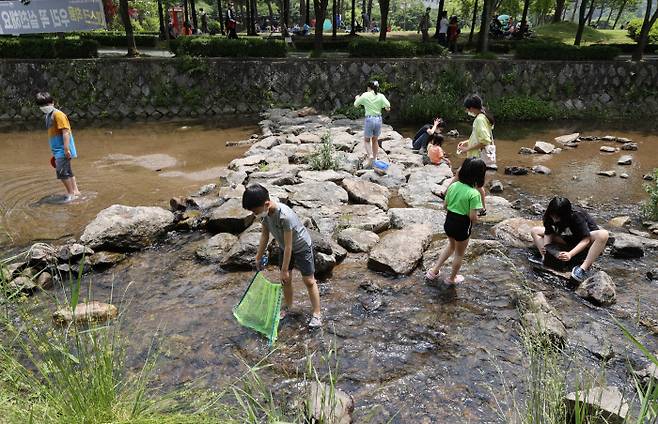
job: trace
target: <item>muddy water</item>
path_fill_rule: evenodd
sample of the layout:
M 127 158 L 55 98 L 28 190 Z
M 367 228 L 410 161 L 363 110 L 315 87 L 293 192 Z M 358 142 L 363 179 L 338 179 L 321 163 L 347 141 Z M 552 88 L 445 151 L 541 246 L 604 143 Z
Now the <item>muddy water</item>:
M 246 139 L 257 129 L 251 125 L 232 125 L 228 128 L 219 124 L 181 123 L 106 125 L 102 128 L 73 129 L 79 157 L 72 164 L 83 198 L 70 204 L 62 204 L 63 185 L 55 179 L 54 169 L 49 164 L 50 152 L 44 130 L 1 132 L 0 156 L 3 160 L 0 173 L 0 245 L 23 245 L 33 240 L 52 240 L 67 236 L 77 236 L 88 222 L 102 209 L 112 204 L 165 206 L 173 195 L 188 194 L 208 182 L 215 180 L 219 169 L 245 150 L 242 148 L 224 146 L 226 141 Z
M 325 352 L 332 343 L 336 344 L 340 378 L 338 386 L 354 395 L 356 401 L 355 422 L 434 423 L 501 422 L 497 402 L 506 409 L 505 392 L 514 388 L 519 396 L 525 392 L 526 371 L 518 334 L 519 322 L 513 291 L 526 279 L 532 290 L 542 290 L 568 326 L 567 356 L 573 360 L 566 365 L 574 377 L 583 369 L 605 371 L 608 383 L 630 391 L 627 358 L 635 365 L 644 365 L 641 354 L 624 339 L 612 320 L 615 316 L 635 334 L 640 334 L 650 349 L 658 349 L 658 339 L 640 320 L 658 317 L 658 285 L 643 278 L 647 268 L 658 266 L 656 256 L 626 261 L 606 257 L 600 264 L 615 279 L 618 291 L 618 305 L 600 309 L 578 298 L 563 281 L 536 274 L 526 258 L 527 250 L 513 249 L 506 253 L 523 277 L 519 277 L 505 259 L 493 253 L 467 260 L 462 270 L 467 282 L 455 288 L 427 286 L 419 269 L 407 278 L 392 278 L 366 270 L 366 255 L 350 255 L 329 277 L 319 283 L 326 324 L 321 332 L 306 329 L 310 304 L 297 275 L 293 313 L 281 324 L 277 349 L 268 359 L 273 365 L 266 378 L 275 391 L 283 392 L 289 382 L 303 372 L 306 352 Z M 223 388 L 244 372 L 243 360 L 253 365 L 269 353 L 263 338 L 236 324 L 230 310 L 238 300 L 253 273 L 223 273 L 216 265 L 200 264 L 193 252 L 209 238 L 209 234 L 175 234 L 159 246 L 132 255 L 129 260 L 105 273 L 86 276 L 93 289 L 92 298 L 100 300 L 112 299 L 122 312 L 122 328 L 130 343 L 129 364 L 137 369 L 143 362 L 156 330 L 161 331 L 161 357 L 156 371 L 158 382 L 169 388 L 192 382 L 204 387 Z M 593 176 L 598 167 L 620 169 L 597 151 L 601 143 L 583 144 L 578 149 L 544 158 L 519 156 L 518 148 L 580 129 L 581 125 L 533 127 L 517 131 L 497 131 L 501 168 L 507 165 L 529 165 L 538 160 L 554 170 L 551 176 L 500 177 L 508 186 L 503 194 L 508 200 L 545 201 L 556 192 L 585 200 L 592 196 L 593 214 L 602 223 L 611 216 L 629 211 L 637 216 L 637 201 L 642 198 L 640 175 L 658 164 L 658 139 L 647 132 L 591 127 L 592 134 L 611 134 L 631 138 L 640 145 L 634 166 L 624 168 L 632 177 L 624 182 Z M 588 349 L 598 350 L 587 337 L 596 333 L 612 345 L 614 356 L 605 367 Z M 476 226 L 474 238 L 492 238 L 491 227 Z M 447 142 L 446 151 L 454 152 L 455 141 Z M 271 268 L 266 273 L 276 281 L 277 273 Z M 573 175 L 579 177 L 579 188 L 574 188 Z M 198 169 L 209 169 L 204 160 Z M 190 184 L 195 190 L 202 182 L 194 182 Z M 127 150 L 120 153 L 136 155 Z

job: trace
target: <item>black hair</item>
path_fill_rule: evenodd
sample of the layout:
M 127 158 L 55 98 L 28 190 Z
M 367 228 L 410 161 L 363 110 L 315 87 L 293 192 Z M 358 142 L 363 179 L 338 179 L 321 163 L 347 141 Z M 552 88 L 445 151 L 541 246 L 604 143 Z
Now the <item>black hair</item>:
M 544 215 L 544 222 L 553 222 L 552 216 L 557 216 L 562 223 L 569 222 L 571 216 L 573 212 L 572 204 L 569 199 L 563 197 L 555 196 L 549 203 Z
M 467 109 L 474 108 L 480 110 L 486 117 L 490 121 L 491 126 L 495 126 L 495 119 L 493 115 L 490 111 L 484 108 L 482 100 L 480 96 L 476 95 L 471 95 L 464 100 L 464 107 Z
M 379 93 L 379 85 L 378 81 L 374 80 L 369 82 L 368 81 L 367 87 L 371 89 L 377 94 Z
M 439 123 L 438 128 L 444 128 L 444 130 L 447 126 L 446 127 L 446 122 L 439 116 L 437 116 L 434 118 L 439 120 Z
M 428 144 L 431 144 L 440 146 L 443 144 L 444 138 L 441 134 L 437 133 L 435 133 L 430 135 L 428 140 Z
M 269 199 L 269 193 L 266 188 L 259 184 L 252 184 L 246 188 L 243 194 L 242 199 L 242 207 L 247 210 L 253 210 L 264 205 Z
M 36 103 L 39 107 L 54 104 L 55 102 L 52 96 L 47 92 L 38 92 L 36 95 Z
M 486 164 L 481 159 L 475 158 L 466 158 L 458 172 L 458 180 L 464 184 L 474 187 L 483 187 L 485 182 Z
M 442 10 L 441 17 L 443 17 L 447 18 L 447 12 L 445 9 L 443 12 Z

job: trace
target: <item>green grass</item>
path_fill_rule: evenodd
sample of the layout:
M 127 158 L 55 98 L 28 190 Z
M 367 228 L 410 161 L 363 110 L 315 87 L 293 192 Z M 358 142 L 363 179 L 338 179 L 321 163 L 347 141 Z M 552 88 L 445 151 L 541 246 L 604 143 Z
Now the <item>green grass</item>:
M 634 42 L 627 34 L 627 30 L 600 30 L 585 26 L 581 45 L 586 45 L 598 43 L 621 44 L 634 44 Z M 562 23 L 544 25 L 535 29 L 535 37 L 539 39 L 549 39 L 559 41 L 568 44 L 573 44 L 577 30 L 577 24 L 570 22 L 560 22 Z

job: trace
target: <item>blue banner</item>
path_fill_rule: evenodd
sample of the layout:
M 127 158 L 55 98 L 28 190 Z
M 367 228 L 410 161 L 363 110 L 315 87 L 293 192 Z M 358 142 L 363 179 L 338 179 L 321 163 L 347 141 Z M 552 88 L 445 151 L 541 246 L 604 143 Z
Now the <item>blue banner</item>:
M 100 29 L 106 29 L 105 18 L 102 0 L 32 0 L 26 5 L 18 1 L 0 1 L 0 34 L 10 35 L 41 33 L 51 33 L 85 31 Z

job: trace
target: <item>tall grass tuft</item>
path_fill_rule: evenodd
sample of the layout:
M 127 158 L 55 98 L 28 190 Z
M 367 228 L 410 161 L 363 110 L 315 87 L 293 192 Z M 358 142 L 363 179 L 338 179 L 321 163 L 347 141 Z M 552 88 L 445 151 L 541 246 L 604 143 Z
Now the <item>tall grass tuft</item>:
M 322 136 L 322 142 L 313 154 L 309 159 L 309 164 L 312 170 L 318 171 L 327 170 L 336 170 L 339 165 L 336 156 L 336 151 L 332 143 L 331 136 L 328 132 Z

